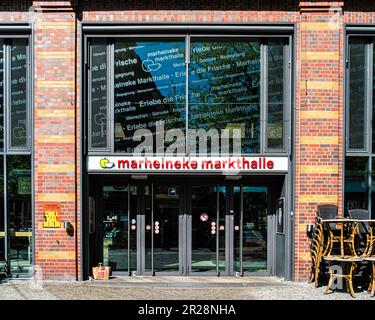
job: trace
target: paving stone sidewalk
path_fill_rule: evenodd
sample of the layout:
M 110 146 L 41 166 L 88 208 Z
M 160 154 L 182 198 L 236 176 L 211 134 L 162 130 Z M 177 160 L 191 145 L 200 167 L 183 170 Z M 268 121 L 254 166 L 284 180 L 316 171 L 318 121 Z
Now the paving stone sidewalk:
M 0 300 L 93 300 L 97 299 L 136 300 L 151 300 L 155 299 L 170 300 L 258 300 L 374 300 L 366 291 L 356 292 L 356 299 L 353 299 L 348 293 L 336 291 L 326 295 L 323 294 L 325 287 L 314 288 L 313 284 L 289 282 L 284 282 L 278 279 L 272 280 L 268 283 L 254 282 L 251 287 L 209 287 L 205 288 L 181 287 L 141 286 L 124 285 L 109 282 L 105 283 L 97 281 L 75 282 L 45 282 L 30 280 L 18 280 L 4 281 L 0 283 Z

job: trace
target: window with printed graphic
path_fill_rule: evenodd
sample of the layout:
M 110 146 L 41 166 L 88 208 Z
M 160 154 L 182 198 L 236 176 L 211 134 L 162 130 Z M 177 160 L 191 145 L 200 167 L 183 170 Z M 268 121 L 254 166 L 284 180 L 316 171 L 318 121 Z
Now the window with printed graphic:
M 185 79 L 185 42 L 177 39 L 166 40 L 156 39 L 146 41 L 142 39 L 130 41 L 125 39 L 115 39 L 114 45 L 114 152 L 131 153 L 140 142 L 134 139 L 135 132 L 140 129 L 149 130 L 155 140 L 156 126 L 159 120 L 164 122 L 163 132 L 173 129 L 181 129 L 183 134 L 185 133 L 186 106 L 185 101 L 186 88 Z M 167 141 L 163 146 L 167 147 L 172 141 Z
M 287 97 L 290 93 L 289 60 L 289 38 L 224 37 L 171 35 L 170 37 L 151 36 L 104 38 L 89 39 L 89 81 L 88 112 L 89 152 L 104 151 L 108 153 L 137 154 L 200 155 L 208 155 L 257 154 L 269 152 L 285 153 L 286 129 L 290 124 L 285 117 L 288 113 Z
M 261 44 L 259 40 L 253 39 L 220 39 L 192 38 L 191 43 L 191 57 L 189 67 L 189 129 L 203 129 L 221 137 L 223 129 L 238 129 L 241 133 L 241 152 L 246 153 L 260 153 L 260 87 L 261 59 Z M 223 150 L 219 149 L 217 153 L 222 153 Z M 198 153 L 198 150 L 190 150 Z
M 22 39 L 14 39 L 10 48 L 11 52 L 11 62 L 10 79 L 11 83 L 10 94 L 10 129 L 9 127 L 10 135 L 10 149 L 23 149 L 27 148 L 28 132 L 28 119 L 27 96 L 27 86 L 26 82 L 27 76 L 27 55 L 26 40 Z
M 90 136 L 90 148 L 95 149 L 107 149 L 108 145 L 108 91 L 108 83 L 107 85 L 108 77 L 107 60 L 108 56 L 107 49 L 107 40 L 96 40 L 91 45 L 91 57 L 90 80 L 90 103 L 91 111 L 89 114 Z

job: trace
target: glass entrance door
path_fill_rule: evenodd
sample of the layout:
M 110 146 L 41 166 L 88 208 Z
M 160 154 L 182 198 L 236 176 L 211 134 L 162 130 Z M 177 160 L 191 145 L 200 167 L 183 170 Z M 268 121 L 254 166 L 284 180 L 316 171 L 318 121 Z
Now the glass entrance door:
M 260 272 L 263 273 L 268 273 L 267 263 L 268 245 L 268 214 L 272 197 L 270 196 L 268 185 L 251 185 L 246 184 L 233 187 L 233 203 L 234 207 L 233 218 L 234 223 L 232 228 L 233 246 L 233 272 L 239 274 Z
M 182 186 L 170 184 L 171 185 L 160 185 L 156 184 L 152 186 L 154 194 L 153 201 L 153 208 L 152 227 L 153 231 L 152 248 L 152 269 L 154 274 L 158 274 L 166 272 L 171 273 L 184 273 L 182 263 L 181 248 L 182 227 L 183 221 L 182 216 L 182 212 L 184 205 L 184 191 Z
M 189 273 L 218 273 L 219 264 L 218 263 L 219 257 L 218 253 L 219 249 L 218 224 L 219 217 L 218 202 L 218 188 L 214 185 L 201 185 L 191 185 L 188 198 L 190 198 L 189 212 L 187 220 L 188 224 L 188 232 L 191 236 L 191 240 L 187 243 L 191 245 L 188 248 L 188 262 L 190 265 L 188 268 Z
M 248 273 L 268 273 L 268 224 L 270 203 L 272 199 L 268 185 L 237 184 L 232 182 L 212 183 L 193 183 L 161 185 L 156 182 L 150 186 L 153 195 L 150 204 L 149 216 L 146 212 L 145 239 L 146 271 L 151 270 L 154 275 L 163 274 L 196 275 L 201 274 L 224 275 L 242 275 Z
M 135 211 L 137 199 L 137 187 L 134 186 L 102 185 L 102 208 L 101 212 L 102 234 L 102 250 L 101 254 L 104 265 L 111 267 L 114 272 L 118 271 L 130 273 L 136 270 L 137 266 L 137 217 Z
M 145 228 L 144 238 L 145 266 L 144 273 L 156 275 L 165 274 L 172 274 L 185 275 L 203 273 L 217 274 L 219 270 L 221 257 L 221 266 L 224 266 L 224 256 L 223 252 L 224 236 L 219 237 L 217 225 L 220 211 L 218 207 L 219 199 L 218 187 L 214 184 L 194 184 L 188 183 L 164 184 L 157 181 L 150 184 L 150 197 L 145 198 L 146 207 L 150 207 L 145 214 Z M 218 255 L 221 249 L 222 256 Z
M 159 275 L 163 274 L 176 275 L 196 275 L 201 274 L 224 275 L 241 275 L 249 273 L 270 273 L 270 251 L 273 232 L 270 213 L 274 211 L 272 205 L 280 193 L 269 183 L 236 182 L 212 179 L 212 182 L 194 180 L 166 183 L 156 179 L 154 181 L 130 182 L 123 185 L 106 183 L 102 184 L 98 187 L 101 193 L 99 222 L 101 231 L 98 238 L 102 241 L 101 251 L 97 260 L 111 267 L 114 272 L 125 272 L 129 274 Z

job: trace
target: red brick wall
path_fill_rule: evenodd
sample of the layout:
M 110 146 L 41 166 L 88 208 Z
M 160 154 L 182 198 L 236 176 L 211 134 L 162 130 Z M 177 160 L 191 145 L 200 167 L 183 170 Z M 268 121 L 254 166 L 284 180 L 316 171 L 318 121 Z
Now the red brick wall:
M 34 138 L 35 158 L 35 264 L 42 267 L 44 277 L 49 278 L 66 280 L 75 279 L 79 272 L 79 263 L 77 268 L 76 261 L 79 257 L 79 239 L 75 238 L 80 235 L 79 215 L 76 209 L 76 201 L 79 172 L 75 173 L 79 163 L 75 164 L 79 138 L 76 134 L 75 121 L 78 115 L 76 105 L 76 33 L 77 23 L 75 14 L 69 4 L 61 2 L 53 2 L 49 8 L 47 2 L 35 2 L 36 10 L 34 28 L 34 53 L 35 57 L 34 66 L 35 70 L 34 109 L 35 134 Z M 52 201 L 61 202 L 62 209 L 61 220 L 70 221 L 75 231 L 72 236 L 68 235 L 65 229 L 46 229 L 42 227 L 43 215 L 42 204 Z
M 78 20 L 85 22 L 153 22 L 176 23 L 180 22 L 205 23 L 264 23 L 285 22 L 296 23 L 296 104 L 295 108 L 296 142 L 295 159 L 296 163 L 295 182 L 295 277 L 297 281 L 306 279 L 309 265 L 308 244 L 305 232 L 305 225 L 313 221 L 317 203 L 337 203 L 341 209 L 342 198 L 343 106 L 343 82 L 344 22 L 375 23 L 375 5 L 359 1 L 335 1 L 210 1 L 208 5 L 205 1 L 87 1 L 71 1 L 3 1 L 0 5 L 0 18 L 1 22 L 29 21 L 34 23 L 35 77 L 34 121 L 35 125 L 35 238 L 36 264 L 42 266 L 46 277 L 56 279 L 74 278 L 81 272 L 76 267 L 76 258 L 80 259 L 80 224 L 80 207 L 75 208 L 80 196 L 79 190 L 80 176 L 79 168 L 80 124 L 79 106 L 81 97 L 80 78 L 80 51 Z M 49 201 L 59 201 L 62 205 L 62 219 L 70 221 L 78 231 L 77 236 L 69 237 L 63 229 L 55 230 L 44 230 L 41 224 L 43 220 L 42 204 Z M 337 7 L 343 11 L 335 11 L 333 7 Z

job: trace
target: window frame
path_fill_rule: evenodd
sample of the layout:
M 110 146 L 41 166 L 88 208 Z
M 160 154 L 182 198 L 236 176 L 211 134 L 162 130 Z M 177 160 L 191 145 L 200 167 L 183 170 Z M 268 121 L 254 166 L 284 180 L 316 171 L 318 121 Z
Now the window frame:
M 265 63 L 264 70 L 265 68 L 264 85 L 264 89 L 265 91 L 263 95 L 265 100 L 263 109 L 264 109 L 263 123 L 264 127 L 263 132 L 263 145 L 264 149 L 262 153 L 288 153 L 289 149 L 288 140 L 291 136 L 291 95 L 292 89 L 290 89 L 292 81 L 291 64 L 292 49 L 291 46 L 292 41 L 292 37 L 290 36 L 287 44 L 283 43 L 283 107 L 283 144 L 282 148 L 272 148 L 268 146 L 268 139 L 267 135 L 268 125 L 268 66 L 269 38 L 266 42 L 265 53 Z
M 373 46 L 369 38 L 353 35 L 355 36 L 351 35 L 346 37 L 346 44 L 347 48 L 345 60 L 345 75 L 346 79 L 345 94 L 345 117 L 346 121 L 345 130 L 345 146 L 346 154 L 350 154 L 357 155 L 361 154 L 364 155 L 370 155 L 372 151 L 371 144 L 372 136 L 371 138 L 372 125 L 371 127 L 372 111 L 372 71 L 370 67 L 373 62 L 372 51 Z M 365 103 L 364 118 L 364 145 L 363 149 L 350 148 L 349 143 L 350 131 L 349 133 L 350 113 L 350 45 L 350 41 L 352 37 L 357 38 L 364 38 L 365 50 L 365 74 L 366 76 L 364 86 Z
M 3 86 L 4 106 L 4 134 L 5 132 L 3 153 L 12 154 L 22 154 L 27 155 L 31 153 L 32 113 L 32 104 L 31 81 L 32 78 L 31 73 L 31 57 L 30 36 L 20 36 L 15 39 L 26 39 L 26 81 L 25 88 L 26 92 L 25 96 L 26 102 L 26 145 L 23 147 L 12 147 L 11 144 L 11 76 L 11 58 L 10 51 L 13 39 L 4 38 L 3 48 L 4 52 L 4 82 Z
M 3 108 L 3 121 L 4 133 L 3 148 L 0 153 L 3 158 L 1 165 L 3 166 L 3 190 L 4 202 L 2 218 L 4 222 L 4 254 L 6 261 L 6 268 L 10 267 L 11 261 L 9 257 L 10 248 L 9 247 L 10 240 L 9 229 L 8 206 L 8 173 L 7 162 L 8 156 L 30 156 L 31 202 L 31 240 L 29 245 L 32 251 L 30 267 L 33 271 L 35 258 L 35 231 L 34 224 L 35 220 L 34 213 L 34 170 L 33 139 L 33 71 L 33 51 L 32 42 L 33 38 L 30 25 L 16 24 L 14 25 L 0 26 L 0 37 L 3 41 L 4 58 L 3 83 L 3 95 L 4 99 Z M 10 148 L 10 137 L 9 133 L 10 127 L 10 117 L 11 99 L 10 84 L 11 78 L 9 73 L 11 62 L 9 53 L 11 45 L 13 39 L 26 39 L 26 134 L 26 146 L 19 148 Z M 17 276 L 24 278 L 23 274 Z M 8 275 L 11 275 L 8 269 Z M 26 276 L 32 276 L 32 273 Z
M 346 157 L 366 157 L 368 161 L 366 182 L 367 198 L 367 209 L 369 212 L 370 216 L 374 217 L 373 213 L 373 208 L 375 206 L 372 202 L 372 185 L 373 181 L 372 177 L 373 171 L 373 167 L 372 163 L 375 156 L 373 146 L 372 147 L 373 141 L 372 132 L 374 128 L 372 122 L 375 115 L 375 106 L 373 106 L 373 96 L 374 94 L 373 87 L 375 83 L 374 74 L 374 56 L 375 28 L 374 24 L 363 24 L 359 25 L 355 24 L 345 24 L 345 51 L 343 64 L 345 69 L 344 76 L 344 119 L 343 142 L 344 140 L 343 157 L 342 202 L 342 209 L 346 208 L 345 184 L 346 180 L 346 174 L 345 170 L 346 162 Z M 350 62 L 349 58 L 350 50 L 349 45 L 352 38 L 361 38 L 365 39 L 366 47 L 366 54 L 367 60 L 365 64 L 367 80 L 366 81 L 365 91 L 366 99 L 366 120 L 367 136 L 365 141 L 366 145 L 366 151 L 355 150 L 351 150 L 348 145 L 349 141 L 349 125 L 349 102 L 350 79 L 349 75 L 350 69 Z
M 92 148 L 92 134 L 91 136 L 92 129 L 92 125 L 90 117 L 92 113 L 92 96 L 91 92 L 92 84 L 91 80 L 92 78 L 91 64 L 92 50 L 92 45 L 88 42 L 88 48 L 89 52 L 88 57 L 88 62 L 87 75 L 88 83 L 87 81 L 88 87 L 88 93 L 87 97 L 88 105 L 88 122 L 87 120 L 88 131 L 87 135 L 88 139 L 88 148 L 99 152 L 111 152 L 111 143 L 110 139 L 111 135 L 111 125 L 110 127 L 111 119 L 111 111 L 110 113 L 111 105 L 111 100 L 110 102 L 112 88 L 109 90 L 111 82 L 112 76 L 110 68 L 109 69 L 111 59 L 110 54 L 111 51 L 107 40 L 106 47 L 106 58 L 107 63 L 106 76 L 106 81 L 107 91 L 106 102 L 107 114 L 106 121 L 107 131 L 106 146 L 102 148 Z

